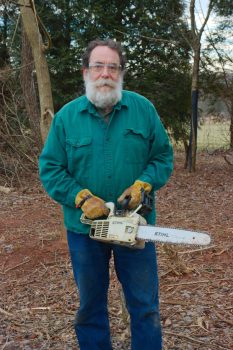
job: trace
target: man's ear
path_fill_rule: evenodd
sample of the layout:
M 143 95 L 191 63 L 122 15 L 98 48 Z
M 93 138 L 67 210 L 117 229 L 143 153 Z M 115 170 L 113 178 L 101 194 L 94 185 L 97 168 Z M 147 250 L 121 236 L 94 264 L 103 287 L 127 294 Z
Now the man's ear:
M 88 69 L 84 67 L 83 66 L 82 71 L 83 79 L 85 79 L 87 75 L 88 71 Z

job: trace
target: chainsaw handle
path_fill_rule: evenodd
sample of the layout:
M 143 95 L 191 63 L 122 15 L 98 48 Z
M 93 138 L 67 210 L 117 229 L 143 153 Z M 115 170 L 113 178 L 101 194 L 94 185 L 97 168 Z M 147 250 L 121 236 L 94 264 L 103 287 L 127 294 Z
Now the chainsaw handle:
M 106 202 L 105 205 L 110 211 L 109 212 L 108 218 L 110 216 L 113 216 L 115 213 L 115 204 L 112 202 Z
M 122 209 L 126 210 L 129 209 L 128 206 L 131 199 L 132 198 L 131 195 L 129 195 L 125 196 L 125 197 L 121 203 L 121 205 Z M 144 188 L 141 188 L 141 203 L 142 205 L 145 201 L 146 196 L 146 192 L 145 192 Z
M 152 196 L 148 193 L 142 188 L 141 189 L 141 204 L 137 207 L 135 212 L 137 212 L 141 215 L 143 216 L 146 215 L 151 212 L 152 208 L 153 200 Z M 121 206 L 123 210 L 127 210 L 129 209 L 128 206 L 131 199 L 131 195 L 127 195 L 121 203 Z
M 128 206 L 131 199 L 131 195 L 127 195 L 123 200 L 121 203 L 121 208 L 124 210 L 128 209 Z
M 83 212 L 80 218 L 80 222 L 84 224 L 92 225 L 93 220 L 92 219 L 88 219 L 85 215 Z
M 115 213 L 115 204 L 112 202 L 106 202 L 105 205 L 109 210 L 109 213 L 107 218 L 114 215 Z M 96 220 L 98 220 L 98 218 L 94 219 L 93 220 L 86 217 L 84 213 L 83 212 L 80 218 L 81 223 L 85 224 L 92 225 L 92 222 Z

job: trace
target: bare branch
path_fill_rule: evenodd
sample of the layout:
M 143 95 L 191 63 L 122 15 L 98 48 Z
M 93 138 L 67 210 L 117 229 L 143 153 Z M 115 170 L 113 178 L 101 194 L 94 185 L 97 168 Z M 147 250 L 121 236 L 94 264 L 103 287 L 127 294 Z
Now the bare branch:
M 189 10 L 190 10 L 191 27 L 191 31 L 193 38 L 194 41 L 197 35 L 197 31 L 195 17 L 195 0 L 191 0 L 190 2 L 190 6 Z
M 207 22 L 208 22 L 208 20 L 210 16 L 211 12 L 213 8 L 214 2 L 213 0 L 210 0 L 208 8 L 207 13 L 202 26 L 199 32 L 199 37 L 200 39 L 202 35 Z
M 147 40 L 158 42 L 166 42 L 171 43 L 175 45 L 179 45 L 179 43 L 178 42 L 166 39 L 154 38 L 146 36 L 140 34 L 137 36 L 140 36 L 142 38 L 149 39 Z M 117 32 L 126 36 L 129 36 L 129 34 L 125 32 L 123 32 L 119 30 L 115 29 L 115 32 Z

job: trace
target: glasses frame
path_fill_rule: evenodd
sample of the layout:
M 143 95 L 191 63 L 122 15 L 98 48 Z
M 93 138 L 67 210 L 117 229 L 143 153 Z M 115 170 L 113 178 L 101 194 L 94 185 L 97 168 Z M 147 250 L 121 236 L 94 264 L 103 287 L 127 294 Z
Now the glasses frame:
M 112 74 L 116 74 L 120 72 L 122 68 L 122 66 L 114 63 L 109 63 L 107 64 L 99 62 L 94 62 L 96 63 L 90 63 L 88 67 L 88 69 L 95 73 L 101 73 L 103 72 L 105 67 L 106 67 L 109 73 Z

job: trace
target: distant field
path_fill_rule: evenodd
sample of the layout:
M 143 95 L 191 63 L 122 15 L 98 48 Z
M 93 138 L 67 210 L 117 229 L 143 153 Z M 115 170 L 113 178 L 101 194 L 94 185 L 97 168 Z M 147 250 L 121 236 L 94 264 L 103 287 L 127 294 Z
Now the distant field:
M 230 121 L 220 122 L 214 122 L 208 119 L 207 118 L 201 126 L 200 123 L 198 128 L 197 143 L 197 147 L 199 151 L 206 150 L 228 149 L 230 144 L 230 130 L 229 132 L 230 125 Z M 183 144 L 174 145 L 174 147 L 179 150 L 183 148 Z
M 201 124 L 198 130 L 198 142 L 197 146 L 199 150 L 203 150 L 205 149 L 212 150 L 222 148 L 228 148 L 230 144 L 230 134 L 229 130 L 230 126 L 230 121 L 220 122 L 215 122 L 208 120 L 206 120 L 202 126 Z

